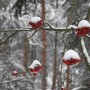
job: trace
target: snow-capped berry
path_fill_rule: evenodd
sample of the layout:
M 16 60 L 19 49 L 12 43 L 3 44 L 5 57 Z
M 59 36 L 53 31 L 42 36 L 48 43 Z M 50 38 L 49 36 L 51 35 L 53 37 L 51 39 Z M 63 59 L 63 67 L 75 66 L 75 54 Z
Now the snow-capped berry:
M 78 26 L 76 30 L 76 34 L 79 36 L 86 36 L 86 33 L 87 35 L 90 31 L 90 25 L 88 21 L 86 20 L 81 20 L 78 25 Z
M 78 53 L 73 50 L 70 50 L 66 51 L 63 58 L 63 62 L 67 65 L 72 65 L 77 63 L 81 61 L 80 57 L 79 57 Z
M 38 65 L 41 66 L 41 64 L 38 60 L 34 60 L 30 66 L 28 67 L 34 69 L 34 67 Z
M 43 20 L 39 17 L 33 17 L 30 21 L 29 23 L 33 29 L 37 29 L 38 28 L 43 24 Z
M 17 71 L 13 71 L 12 74 L 13 76 L 17 76 L 18 74 L 18 72 Z
M 41 63 L 37 60 L 34 60 L 32 64 L 30 65 L 29 70 L 30 72 L 36 75 L 36 73 L 38 73 L 42 67 Z

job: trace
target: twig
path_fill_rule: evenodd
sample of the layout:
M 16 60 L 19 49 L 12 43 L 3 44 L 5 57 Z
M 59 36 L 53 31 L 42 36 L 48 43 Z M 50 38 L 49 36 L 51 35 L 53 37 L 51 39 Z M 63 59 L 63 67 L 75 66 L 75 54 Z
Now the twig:
M 14 33 L 7 37 L 4 41 L 0 43 L 0 46 L 7 42 L 8 38 L 9 39 L 17 33 L 19 31 L 15 31 Z
M 3 81 L 2 84 L 10 83 L 13 82 L 17 81 L 28 78 L 31 79 L 31 76 L 33 76 L 33 74 L 29 73 L 29 75 L 19 77 L 14 79 Z M 31 82 L 33 81 L 31 80 L 30 80 Z
M 31 36 L 28 38 L 32 38 L 38 30 L 35 30 Z
M 0 83 L 0 88 L 2 84 L 6 74 L 8 73 L 13 65 L 13 63 L 9 68 L 4 74 Z
M 44 24 L 47 24 L 51 30 L 53 28 L 48 22 L 44 21 Z
M 10 32 L 19 31 L 23 31 L 21 32 L 26 31 L 33 31 L 33 29 L 31 28 L 25 28 L 13 29 L 2 29 L 1 27 L 0 32 Z M 45 27 L 42 29 L 39 30 L 53 31 L 57 31 L 61 32 L 66 30 L 66 29 L 65 27 L 58 28 L 54 27 L 50 28 Z M 69 29 L 67 29 L 67 30 L 71 30 Z

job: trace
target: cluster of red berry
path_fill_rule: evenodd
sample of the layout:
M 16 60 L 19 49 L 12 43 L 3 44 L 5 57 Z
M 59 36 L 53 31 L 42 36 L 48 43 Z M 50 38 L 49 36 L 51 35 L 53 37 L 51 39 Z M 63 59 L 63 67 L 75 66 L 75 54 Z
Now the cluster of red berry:
M 79 36 L 86 36 L 86 33 L 87 35 L 90 31 L 90 27 L 84 27 L 80 28 L 77 28 L 76 30 L 76 34 Z
M 33 68 L 29 68 L 29 70 L 32 74 L 33 73 L 34 76 L 36 76 L 38 72 L 39 72 L 42 67 L 41 65 L 37 65 Z
M 41 27 L 40 26 L 43 24 L 43 20 L 39 17 L 34 17 L 30 20 L 29 24 L 33 29 L 37 29 Z
M 31 64 L 29 68 L 29 72 L 35 76 L 37 76 L 38 72 L 41 70 L 42 66 L 39 61 L 35 60 L 34 60 L 32 64 Z M 12 76 L 17 76 L 19 73 L 18 74 L 17 70 L 16 70 L 12 72 Z M 26 74 L 27 73 L 23 72 L 22 75 L 25 76 Z
M 67 65 L 72 65 L 77 63 L 81 61 L 80 59 L 76 59 L 72 58 L 68 60 L 63 60 L 63 62 Z

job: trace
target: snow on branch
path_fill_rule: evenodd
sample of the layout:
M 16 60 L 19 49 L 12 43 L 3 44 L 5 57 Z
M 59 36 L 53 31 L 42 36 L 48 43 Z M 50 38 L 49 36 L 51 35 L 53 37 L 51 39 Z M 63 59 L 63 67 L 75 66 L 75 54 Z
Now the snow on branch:
M 72 29 L 77 29 L 77 26 L 73 25 L 69 25 L 67 28 L 69 29 L 74 28 Z
M 66 29 L 66 27 L 55 27 L 49 24 L 48 22 L 44 21 L 44 22 L 41 26 L 41 27 L 35 29 L 32 27 L 23 28 L 13 29 L 4 29 L 0 28 L 0 32 L 7 32 L 20 31 L 32 31 L 37 29 L 41 30 L 50 31 L 60 31 L 61 32 L 66 30 L 70 30 L 70 28 Z M 35 26 L 35 25 L 34 24 L 34 26 Z
M 90 66 L 90 57 L 85 46 L 85 44 L 83 38 L 83 36 L 81 40 L 81 44 L 83 51 L 83 52 L 85 55 Z
M 86 36 L 89 38 L 90 38 L 90 35 L 87 34 Z

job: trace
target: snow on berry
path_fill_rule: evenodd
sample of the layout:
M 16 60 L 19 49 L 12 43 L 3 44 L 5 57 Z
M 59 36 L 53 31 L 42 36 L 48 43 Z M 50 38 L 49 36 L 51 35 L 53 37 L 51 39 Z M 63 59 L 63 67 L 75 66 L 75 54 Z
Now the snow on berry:
M 30 21 L 29 23 L 33 29 L 36 29 L 40 27 L 43 23 L 42 19 L 39 17 L 33 17 Z
M 76 34 L 79 36 L 86 36 L 86 33 L 87 35 L 90 31 L 90 25 L 88 21 L 86 20 L 81 20 L 78 25 L 78 26 L 76 30 Z
M 73 50 L 70 50 L 66 51 L 63 58 L 63 62 L 67 65 L 72 65 L 77 63 L 81 61 L 80 57 L 79 57 L 78 53 Z
M 29 66 L 29 71 L 35 75 L 33 76 L 36 76 L 38 72 L 39 72 L 42 67 L 41 63 L 37 60 L 32 61 L 34 62 Z
M 86 27 L 90 27 L 90 25 L 88 21 L 86 20 L 81 20 L 78 25 L 78 28 Z
M 28 67 L 30 68 L 34 68 L 34 66 L 38 64 L 38 65 L 42 65 L 41 64 L 38 60 L 34 60 L 30 66 Z

